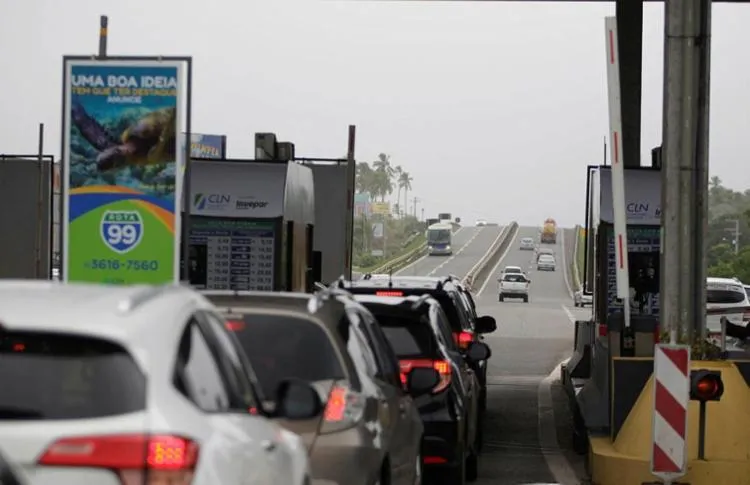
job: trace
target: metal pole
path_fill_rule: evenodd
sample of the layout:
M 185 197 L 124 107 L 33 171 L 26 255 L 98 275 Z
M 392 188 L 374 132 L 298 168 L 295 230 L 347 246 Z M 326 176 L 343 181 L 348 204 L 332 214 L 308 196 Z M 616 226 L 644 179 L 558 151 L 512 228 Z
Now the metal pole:
M 691 279 L 696 286 L 688 301 L 692 302 L 694 315 L 693 321 L 695 335 L 704 341 L 707 336 L 705 307 L 707 299 L 706 279 L 707 275 L 707 250 L 705 236 L 708 231 L 708 195 L 709 173 L 710 71 L 711 41 L 711 21 L 712 0 L 698 0 L 699 26 L 696 49 L 698 58 L 697 115 L 697 133 L 695 163 L 695 172 L 693 181 L 694 207 L 692 232 L 694 241 L 695 251 L 694 264 L 690 266 L 693 273 Z M 737 245 L 739 238 L 739 225 L 735 239 Z
M 602 164 L 606 166 L 607 164 L 607 139 L 605 135 L 603 143 L 603 159 Z
M 356 125 L 349 125 L 348 130 L 347 165 L 347 181 L 348 185 L 347 196 L 347 207 L 350 209 L 345 222 L 345 235 L 347 243 L 345 258 L 345 278 L 352 280 L 353 241 L 354 221 L 354 197 L 356 178 L 356 162 L 355 158 L 356 136 Z
M 184 149 L 184 173 L 182 174 L 183 180 L 183 202 L 181 226 L 181 230 L 182 274 L 180 279 L 189 285 L 190 281 L 190 243 L 189 239 L 190 233 L 192 207 L 191 202 L 192 198 L 191 187 L 191 134 L 192 127 L 191 123 L 192 111 L 192 59 L 187 60 L 187 72 L 186 121 L 186 127 Z M 179 215 L 179 202 L 175 201 L 176 211 Z M 175 173 L 177 177 L 182 176 L 176 171 Z
M 108 25 L 108 18 L 105 14 L 100 17 L 99 47 L 98 54 L 98 58 L 106 58 L 107 56 Z
M 35 248 L 35 278 L 40 278 L 42 273 L 41 268 L 41 257 L 42 231 L 43 222 L 47 222 L 48 226 L 50 221 L 42 221 L 42 216 L 43 188 L 44 172 L 43 168 L 44 162 L 44 124 L 40 122 L 38 136 L 38 164 L 37 209 L 37 226 Z M 47 280 L 51 275 L 47 274 Z M 53 183 L 52 179 L 50 182 Z
M 700 295 L 705 295 L 705 276 L 697 280 L 696 275 L 705 275 L 705 268 L 695 269 L 705 263 L 705 258 L 697 252 L 696 244 L 702 244 L 693 233 L 700 232 L 703 226 L 698 219 L 703 211 L 695 208 L 700 201 L 695 198 L 696 180 L 696 159 L 698 127 L 697 118 L 698 58 L 695 46 L 699 35 L 698 10 L 698 0 L 665 0 L 664 125 L 664 166 L 662 170 L 662 216 L 661 259 L 660 263 L 662 286 L 660 297 L 661 320 L 670 334 L 670 342 L 676 343 L 681 333 L 686 336 L 688 342 L 692 343 L 694 324 L 701 325 L 705 328 L 705 314 L 697 309 L 705 304 L 705 296 L 698 302 Z

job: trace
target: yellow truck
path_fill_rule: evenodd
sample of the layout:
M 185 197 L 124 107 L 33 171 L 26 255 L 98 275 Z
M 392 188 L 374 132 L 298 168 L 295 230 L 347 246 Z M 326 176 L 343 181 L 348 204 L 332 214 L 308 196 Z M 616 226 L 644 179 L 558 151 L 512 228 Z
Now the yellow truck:
M 541 243 L 548 244 L 556 244 L 556 237 L 557 233 L 556 222 L 553 218 L 549 218 L 544 221 L 541 236 Z

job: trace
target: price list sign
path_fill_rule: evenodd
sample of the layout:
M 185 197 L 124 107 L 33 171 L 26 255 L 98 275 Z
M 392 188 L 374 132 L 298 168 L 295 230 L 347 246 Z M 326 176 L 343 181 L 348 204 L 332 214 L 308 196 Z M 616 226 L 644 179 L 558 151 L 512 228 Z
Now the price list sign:
M 659 316 L 659 266 L 660 232 L 659 227 L 627 227 L 629 273 L 631 302 L 631 314 Z M 614 230 L 610 226 L 607 230 L 607 260 L 606 277 L 607 299 L 607 314 L 622 310 L 622 302 L 617 296 L 616 257 L 614 235 Z
M 190 239 L 191 260 L 190 283 L 200 289 L 254 291 L 270 291 L 274 290 L 275 260 L 275 232 L 273 223 L 233 219 L 201 218 L 194 217 L 191 222 Z

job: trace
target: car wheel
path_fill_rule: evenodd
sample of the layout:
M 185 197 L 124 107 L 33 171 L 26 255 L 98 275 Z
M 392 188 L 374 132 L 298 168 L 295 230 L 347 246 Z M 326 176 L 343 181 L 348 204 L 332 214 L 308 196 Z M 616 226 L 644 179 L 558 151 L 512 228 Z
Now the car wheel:
M 466 458 L 465 473 L 465 477 L 467 482 L 473 482 L 477 480 L 478 476 L 478 457 L 476 452 L 472 451 Z
M 528 303 L 529 301 L 529 297 L 527 296 L 523 298 L 524 303 Z

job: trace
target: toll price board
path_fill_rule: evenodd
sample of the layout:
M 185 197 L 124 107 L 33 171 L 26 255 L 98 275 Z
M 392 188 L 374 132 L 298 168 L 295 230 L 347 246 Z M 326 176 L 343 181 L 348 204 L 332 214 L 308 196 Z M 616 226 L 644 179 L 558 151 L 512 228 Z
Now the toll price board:
M 273 222 L 262 222 L 238 219 L 195 218 L 191 221 L 190 238 L 191 263 L 190 276 L 190 283 L 198 289 L 253 291 L 274 291 L 276 237 Z
M 627 228 L 628 240 L 628 253 L 630 292 L 631 296 L 630 303 L 631 314 L 659 316 L 659 265 L 660 231 L 659 227 L 635 227 Z M 622 301 L 617 297 L 616 258 L 614 235 L 613 228 L 607 228 L 607 256 L 606 277 L 607 299 L 607 314 L 622 310 Z

